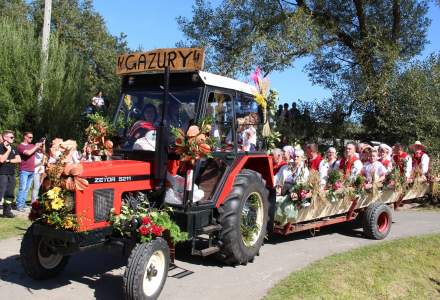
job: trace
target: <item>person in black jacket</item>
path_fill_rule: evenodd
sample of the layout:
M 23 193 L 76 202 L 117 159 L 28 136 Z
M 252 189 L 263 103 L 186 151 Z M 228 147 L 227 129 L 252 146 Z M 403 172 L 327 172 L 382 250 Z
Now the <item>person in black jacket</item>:
M 13 132 L 9 130 L 5 130 L 2 135 L 3 142 L 0 145 L 0 199 L 3 199 L 3 217 L 13 218 L 14 216 L 11 211 L 11 204 L 14 199 L 15 183 L 15 168 L 14 164 L 17 164 L 21 162 L 21 159 L 16 149 L 12 145 L 14 141 L 15 137 Z

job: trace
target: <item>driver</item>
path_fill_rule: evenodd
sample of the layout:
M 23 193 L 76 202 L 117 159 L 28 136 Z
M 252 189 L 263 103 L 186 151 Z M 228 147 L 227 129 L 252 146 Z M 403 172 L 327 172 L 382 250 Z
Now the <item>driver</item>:
M 145 105 L 141 114 L 141 119 L 136 122 L 131 128 L 128 135 L 130 141 L 133 145 L 133 150 L 144 150 L 155 151 L 156 129 L 158 118 L 158 114 L 155 106 L 151 104 Z

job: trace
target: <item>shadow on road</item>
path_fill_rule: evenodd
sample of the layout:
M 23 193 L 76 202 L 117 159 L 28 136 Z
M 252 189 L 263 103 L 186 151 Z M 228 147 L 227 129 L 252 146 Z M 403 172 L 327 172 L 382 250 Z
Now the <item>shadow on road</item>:
M 94 292 L 95 299 L 123 299 L 122 288 L 123 280 L 121 274 L 117 274 L 107 273 L 110 271 L 124 267 L 126 263 L 126 259 L 121 255 L 107 251 L 94 251 L 80 253 L 72 256 L 64 270 L 55 278 L 40 281 L 34 280 L 27 276 L 24 271 L 21 264 L 19 255 L 14 255 L 0 260 L 0 280 L 23 286 L 32 294 L 32 290 L 51 290 L 70 285 L 76 282 L 88 285 Z

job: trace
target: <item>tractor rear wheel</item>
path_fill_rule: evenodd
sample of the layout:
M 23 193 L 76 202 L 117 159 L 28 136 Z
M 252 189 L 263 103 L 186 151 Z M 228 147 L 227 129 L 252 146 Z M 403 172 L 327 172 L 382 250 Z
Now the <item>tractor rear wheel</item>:
M 267 232 L 268 212 L 269 206 L 268 199 L 269 193 L 264 180 L 259 173 L 251 170 L 243 169 L 237 176 L 231 191 L 224 203 L 218 208 L 219 216 L 219 221 L 222 226 L 222 230 L 219 235 L 221 243 L 221 249 L 218 257 L 227 264 L 231 265 L 246 264 L 254 259 L 259 252 Z
M 381 240 L 385 238 L 389 233 L 391 228 L 392 220 L 392 210 L 386 205 L 382 203 L 373 203 L 369 205 L 364 215 L 363 230 L 365 236 L 371 239 Z
M 169 248 L 167 242 L 161 238 L 157 238 L 147 243 L 138 244 L 132 251 L 124 274 L 123 281 L 125 298 L 131 300 L 138 300 L 157 299 L 165 283 L 167 277 L 170 259 Z
M 33 235 L 33 226 L 30 226 L 27 230 L 22 240 L 20 251 L 20 259 L 23 267 L 27 275 L 36 280 L 41 280 L 54 277 L 64 269 L 68 262 L 70 256 L 64 256 L 54 251 L 52 245 L 56 242 L 55 240 L 38 235 Z

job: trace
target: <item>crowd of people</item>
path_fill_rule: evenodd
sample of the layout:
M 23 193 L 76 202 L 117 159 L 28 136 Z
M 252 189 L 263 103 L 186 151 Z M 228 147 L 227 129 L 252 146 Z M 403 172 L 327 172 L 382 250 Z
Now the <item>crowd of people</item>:
M 357 144 L 350 142 L 345 145 L 343 157 L 338 157 L 338 153 L 334 147 L 329 147 L 326 152 L 323 158 L 319 152 L 316 144 L 309 144 L 305 145 L 304 150 L 299 146 L 285 146 L 281 149 L 277 148 L 272 151 L 274 166 L 274 179 L 278 194 L 283 194 L 293 185 L 306 183 L 312 170 L 314 170 L 319 173 L 320 181 L 322 187 L 326 186 L 329 174 L 332 170 L 339 170 L 347 180 L 353 180 L 360 175 L 365 178 L 366 187 L 370 186 L 374 183 L 381 183 L 385 180 L 386 175 L 397 169 L 401 175 L 405 177 L 407 181 L 413 180 L 416 176 L 427 177 L 429 173 L 430 165 L 430 158 L 426 152 L 426 148 L 419 140 L 408 148 L 414 153 L 411 155 L 404 151 L 404 146 L 398 143 L 391 147 L 384 143 L 374 146 L 364 143 Z
M 40 187 L 43 182 L 46 167 L 57 162 L 62 157 L 65 162 L 77 163 L 81 161 L 92 161 L 100 159 L 92 156 L 90 146 L 85 145 L 81 154 L 77 149 L 77 143 L 72 140 L 63 140 L 59 138 L 54 139 L 50 144 L 48 151 L 46 151 L 46 139 L 42 138 L 35 144 L 32 143 L 34 137 L 32 132 L 23 132 L 23 141 L 16 147 L 14 146 L 15 136 L 14 132 L 10 130 L 5 130 L 0 136 L 0 199 L 3 200 L 3 216 L 10 218 L 14 217 L 12 210 L 14 202 L 16 211 L 24 211 L 26 207 L 26 201 L 31 188 L 31 203 L 38 199 Z M 17 197 L 15 197 L 16 177 L 16 168 L 18 165 L 18 190 Z

